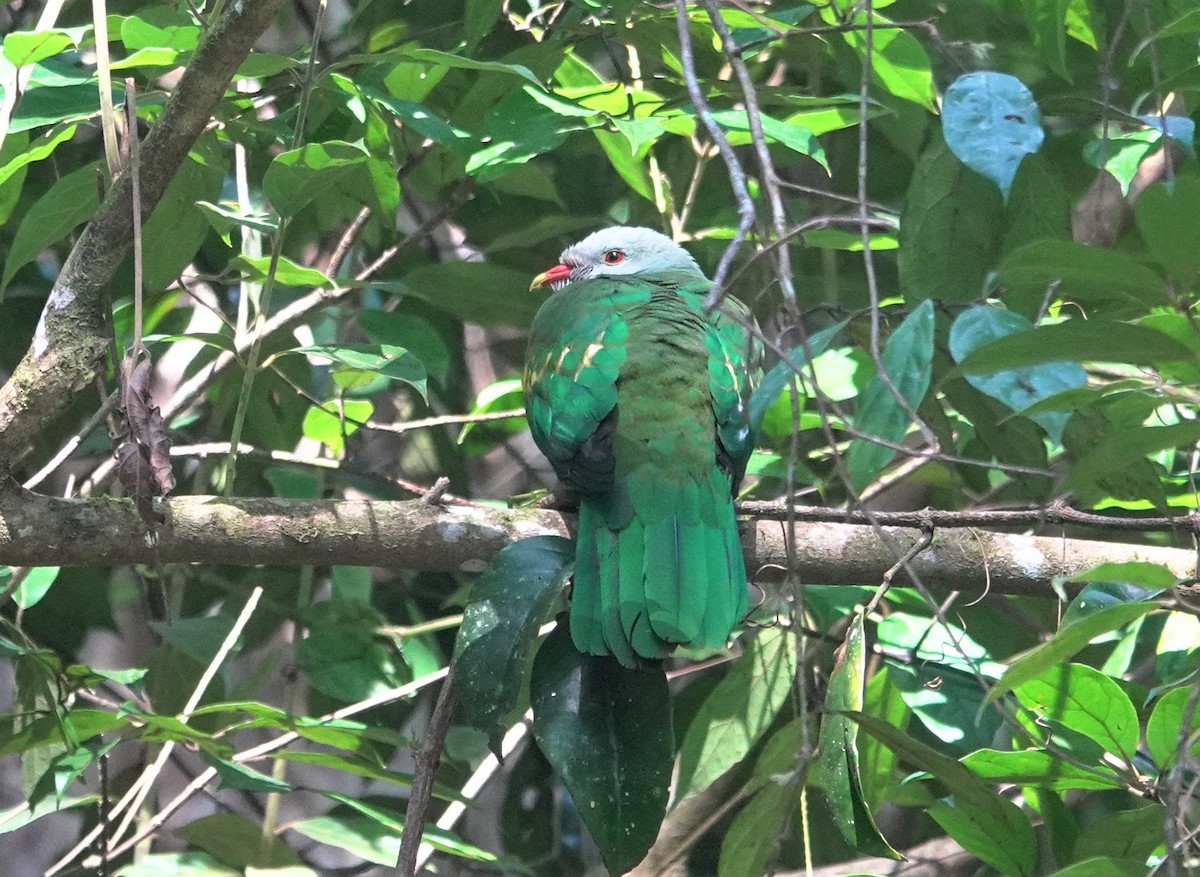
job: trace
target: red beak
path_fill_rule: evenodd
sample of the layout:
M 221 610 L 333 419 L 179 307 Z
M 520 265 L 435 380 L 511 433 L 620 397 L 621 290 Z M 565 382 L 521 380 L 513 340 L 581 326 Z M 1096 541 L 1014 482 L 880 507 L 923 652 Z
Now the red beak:
M 530 287 L 531 290 L 547 286 L 553 283 L 570 279 L 571 271 L 571 266 L 564 264 L 559 264 L 536 276 L 533 280 Z

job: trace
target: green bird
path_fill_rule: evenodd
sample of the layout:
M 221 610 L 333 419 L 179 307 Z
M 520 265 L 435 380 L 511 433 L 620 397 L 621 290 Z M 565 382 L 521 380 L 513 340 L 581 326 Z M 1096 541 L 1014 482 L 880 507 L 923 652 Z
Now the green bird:
M 747 579 L 732 501 L 755 443 L 746 407 L 757 375 L 760 345 L 748 328 L 754 321 L 745 305 L 729 296 L 710 314 L 704 304 L 712 285 L 689 253 L 666 236 L 646 228 L 612 227 L 595 233 L 562 252 L 560 263 L 535 278 L 530 288 L 549 286 L 555 290 L 533 319 L 523 381 L 527 415 L 533 437 L 563 483 L 581 497 L 569 619 L 573 642 L 582 653 L 613 656 L 629 668 L 667 656 L 678 645 L 721 648 L 747 609 Z

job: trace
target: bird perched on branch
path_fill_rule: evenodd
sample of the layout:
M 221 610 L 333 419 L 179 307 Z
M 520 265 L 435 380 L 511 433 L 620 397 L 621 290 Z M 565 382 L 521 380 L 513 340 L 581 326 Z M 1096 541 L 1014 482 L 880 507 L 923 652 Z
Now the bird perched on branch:
M 534 279 L 531 288 L 550 286 L 555 291 L 534 316 L 523 381 L 528 420 L 535 440 L 564 484 L 581 496 L 570 618 L 572 640 L 582 653 L 614 656 L 627 667 L 667 656 L 675 646 L 722 647 L 747 608 L 747 580 L 732 502 L 754 445 L 746 405 L 758 371 L 759 344 L 749 329 L 754 321 L 744 304 L 728 296 L 709 314 L 704 305 L 712 285 L 689 253 L 666 236 L 646 228 L 614 227 L 596 232 L 563 252 L 559 263 Z

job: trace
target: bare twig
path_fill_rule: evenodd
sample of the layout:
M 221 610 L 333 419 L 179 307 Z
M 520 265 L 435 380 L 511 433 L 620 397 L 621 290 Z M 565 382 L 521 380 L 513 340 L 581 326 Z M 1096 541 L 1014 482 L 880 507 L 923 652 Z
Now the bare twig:
M 412 877 L 415 873 L 418 850 L 432 791 L 433 782 L 457 701 L 456 687 L 453 669 L 449 669 L 444 681 L 426 731 L 418 748 L 414 753 L 415 770 L 405 817 L 396 869 L 400 877 Z

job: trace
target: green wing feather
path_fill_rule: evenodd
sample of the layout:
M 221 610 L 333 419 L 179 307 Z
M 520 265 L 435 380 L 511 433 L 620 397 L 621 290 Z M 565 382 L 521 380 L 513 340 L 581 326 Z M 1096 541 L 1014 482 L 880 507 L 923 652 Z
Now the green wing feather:
M 746 578 L 732 499 L 754 445 L 745 409 L 757 365 L 746 308 L 730 298 L 711 316 L 703 308 L 707 283 L 678 287 L 639 280 L 599 279 L 574 283 L 554 294 L 535 317 L 526 362 L 525 386 L 527 414 L 534 437 L 564 483 L 580 494 L 579 530 L 570 619 L 573 641 L 586 654 L 611 654 L 628 667 L 666 656 L 676 644 L 720 648 L 746 609 Z

